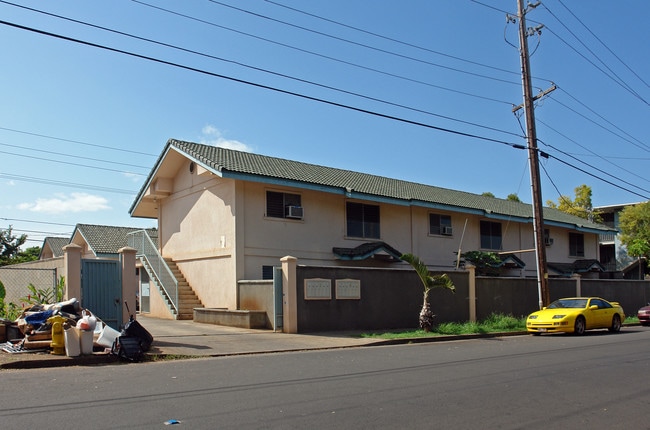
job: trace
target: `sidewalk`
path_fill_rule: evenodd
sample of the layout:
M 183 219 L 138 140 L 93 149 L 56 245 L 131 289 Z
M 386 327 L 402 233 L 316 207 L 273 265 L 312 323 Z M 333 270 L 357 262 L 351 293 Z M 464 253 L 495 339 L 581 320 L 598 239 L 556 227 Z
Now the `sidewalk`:
M 330 349 L 428 342 L 449 341 L 463 339 L 525 335 L 525 332 L 515 332 L 399 339 L 389 340 L 362 338 L 359 331 L 344 331 L 302 334 L 290 334 L 268 330 L 255 330 L 200 323 L 184 320 L 169 320 L 138 315 L 137 320 L 153 337 L 153 343 L 147 355 L 182 358 L 199 357 L 218 357 L 222 356 L 303 351 L 309 350 Z M 103 365 L 123 363 L 110 353 L 95 353 L 86 356 L 70 357 L 42 352 L 7 353 L 0 351 L 0 370 L 73 366 Z
M 324 349 L 355 347 L 381 343 L 385 341 L 357 337 L 359 332 L 340 332 L 309 334 L 289 334 L 267 330 L 255 330 L 199 323 L 182 320 L 168 320 L 138 315 L 137 320 L 154 338 L 152 346 L 146 354 L 162 356 L 193 357 L 200 356 L 211 357 L 234 355 Z M 0 369 L 55 367 L 77 365 L 95 365 L 119 362 L 114 356 L 104 353 L 96 353 L 87 356 L 71 357 L 51 354 L 47 352 L 26 352 L 10 354 L 0 351 Z

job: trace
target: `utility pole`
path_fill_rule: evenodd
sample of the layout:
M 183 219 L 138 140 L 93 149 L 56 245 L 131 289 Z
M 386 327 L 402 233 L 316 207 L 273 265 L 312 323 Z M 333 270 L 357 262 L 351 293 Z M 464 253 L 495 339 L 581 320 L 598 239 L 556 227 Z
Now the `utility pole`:
M 523 97 L 527 131 L 528 153 L 530 168 L 534 223 L 535 248 L 536 252 L 539 304 L 540 308 L 548 306 L 550 302 L 548 287 L 548 279 L 546 255 L 544 236 L 543 211 L 539 169 L 539 161 L 534 112 L 534 99 L 532 92 L 530 65 L 527 38 L 528 34 L 525 19 L 526 10 L 524 9 L 523 0 L 517 0 L 518 4 L 519 37 L 520 41 L 520 54 L 522 74 Z M 536 7 L 540 3 L 528 4 L 531 9 Z

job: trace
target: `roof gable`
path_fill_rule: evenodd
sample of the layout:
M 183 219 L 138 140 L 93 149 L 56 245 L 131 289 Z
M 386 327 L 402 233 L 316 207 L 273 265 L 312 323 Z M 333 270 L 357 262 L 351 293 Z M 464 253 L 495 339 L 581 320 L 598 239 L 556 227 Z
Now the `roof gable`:
M 64 254 L 63 247 L 70 243 L 70 238 L 60 237 L 46 237 L 40 252 L 39 259 L 41 259 L 43 255 L 46 248 L 49 249 L 53 257 L 53 258 L 62 257 Z
M 147 229 L 131 227 L 122 227 L 86 224 L 77 224 L 76 228 L 72 235 L 71 243 L 78 234 L 87 244 L 89 249 L 93 251 L 97 256 L 111 254 L 118 254 L 119 249 L 128 246 L 128 240 L 127 235 L 132 232 L 145 229 L 154 242 L 158 236 L 157 229 Z
M 208 170 L 222 177 L 312 189 L 339 194 L 358 199 L 384 202 L 400 205 L 413 205 L 481 215 L 490 218 L 514 220 L 533 223 L 533 210 L 531 205 L 523 203 L 379 176 L 278 158 L 206 145 L 170 139 L 129 211 L 132 214 L 152 182 L 155 174 L 166 155 L 171 151 L 179 152 Z M 595 233 L 615 230 L 566 213 L 547 207 L 543 209 L 545 223 L 578 230 Z

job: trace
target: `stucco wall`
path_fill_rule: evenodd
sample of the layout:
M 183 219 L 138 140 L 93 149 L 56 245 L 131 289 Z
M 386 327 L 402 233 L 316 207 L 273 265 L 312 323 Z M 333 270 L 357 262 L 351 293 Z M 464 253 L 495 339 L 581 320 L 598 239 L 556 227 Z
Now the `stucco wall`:
M 206 307 L 237 308 L 237 281 L 244 279 L 262 279 L 262 266 L 278 266 L 281 258 L 288 255 L 298 257 L 303 265 L 360 266 L 391 268 L 402 266 L 373 259 L 349 262 L 337 260 L 332 251 L 333 247 L 353 248 L 370 240 L 346 236 L 346 195 L 283 186 L 225 179 L 198 169 L 190 172 L 189 161 L 185 160 L 179 166 L 173 181 L 172 194 L 160 200 L 159 238 L 163 256 L 173 259 Z M 401 252 L 416 254 L 435 270 L 451 270 L 456 264 L 456 251 L 480 250 L 479 222 L 486 218 L 431 209 L 378 203 L 380 207 L 381 239 Z M 300 195 L 305 217 L 301 220 L 266 217 L 266 191 L 295 193 Z M 532 225 L 497 219 L 488 220 L 501 223 L 504 251 L 532 250 L 534 246 Z M 546 249 L 548 262 L 572 262 L 575 258 L 569 256 L 568 230 L 547 225 L 554 244 Z M 429 213 L 451 215 L 453 230 L 452 236 L 429 235 Z M 535 252 L 520 252 L 515 254 L 527 264 L 521 276 L 535 276 Z M 585 234 L 585 258 L 598 258 L 597 234 Z
M 183 166 L 177 176 L 173 185 L 173 194 L 160 202 L 160 226 L 159 237 L 163 256 L 172 258 L 206 307 L 222 307 L 236 310 L 236 295 L 234 223 L 235 219 L 235 183 L 231 180 L 225 180 L 211 174 L 201 175 L 189 172 L 189 168 Z

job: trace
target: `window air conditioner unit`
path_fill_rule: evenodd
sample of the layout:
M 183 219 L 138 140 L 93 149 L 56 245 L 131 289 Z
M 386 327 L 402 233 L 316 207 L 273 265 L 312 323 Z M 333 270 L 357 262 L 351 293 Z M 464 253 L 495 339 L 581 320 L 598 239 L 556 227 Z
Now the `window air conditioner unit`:
M 544 239 L 545 245 L 547 246 L 551 246 L 553 244 L 554 240 L 553 238 L 548 237 Z
M 452 235 L 453 233 L 453 228 L 450 226 L 446 226 L 442 227 L 442 234 L 445 235 Z
M 285 217 L 290 218 L 298 219 L 302 219 L 303 217 L 303 208 L 300 206 L 286 206 L 285 209 Z

